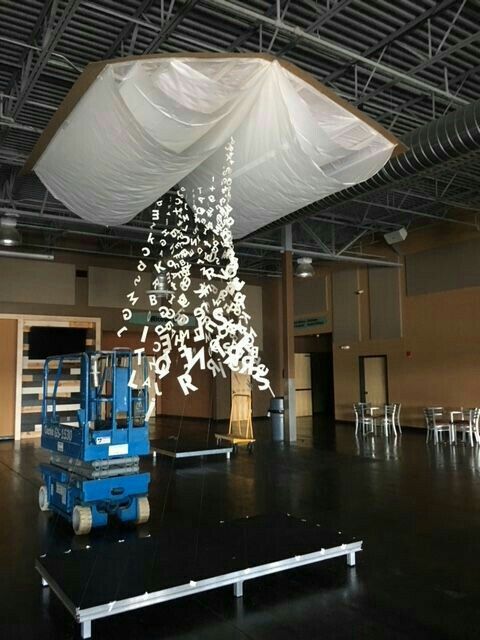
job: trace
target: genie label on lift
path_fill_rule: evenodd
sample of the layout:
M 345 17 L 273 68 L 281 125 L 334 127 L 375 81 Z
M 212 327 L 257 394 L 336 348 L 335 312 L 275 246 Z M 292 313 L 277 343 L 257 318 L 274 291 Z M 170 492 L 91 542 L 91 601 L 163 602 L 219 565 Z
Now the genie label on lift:
M 95 438 L 95 444 L 97 445 L 110 444 L 111 442 L 111 437 L 109 436 L 102 436 Z
M 108 453 L 109 456 L 122 455 L 127 455 L 128 453 L 128 444 L 120 444 L 118 445 L 113 445 L 109 446 Z
M 63 428 L 59 426 L 51 427 L 53 426 L 45 426 L 43 430 L 44 435 L 55 438 L 57 440 L 61 440 L 71 442 L 73 438 L 73 431 L 69 428 Z
M 55 484 L 56 492 L 61 498 L 62 504 L 66 504 L 67 493 L 67 489 L 66 488 L 63 484 L 56 482 Z

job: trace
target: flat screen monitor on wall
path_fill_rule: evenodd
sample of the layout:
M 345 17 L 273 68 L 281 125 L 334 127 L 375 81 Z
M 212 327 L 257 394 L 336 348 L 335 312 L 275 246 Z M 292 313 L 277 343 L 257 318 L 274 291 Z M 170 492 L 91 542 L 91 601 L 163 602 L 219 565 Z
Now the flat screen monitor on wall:
M 83 328 L 53 327 L 43 327 L 31 327 L 29 334 L 29 338 L 28 359 L 33 360 L 44 359 L 49 356 L 71 354 L 85 351 L 86 347 L 86 339 L 87 329 Z

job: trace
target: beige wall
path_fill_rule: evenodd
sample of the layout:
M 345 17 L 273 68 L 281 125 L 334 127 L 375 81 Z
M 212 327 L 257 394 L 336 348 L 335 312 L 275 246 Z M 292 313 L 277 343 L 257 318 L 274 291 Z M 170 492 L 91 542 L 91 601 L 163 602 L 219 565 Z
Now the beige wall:
M 480 286 L 406 297 L 404 269 L 399 272 L 403 337 L 398 339 L 371 340 L 368 269 L 361 267 L 358 271 L 358 287 L 365 292 L 357 298 L 360 322 L 360 340 L 349 342 L 350 350 L 340 350 L 338 341 L 333 343 L 336 411 L 337 419 L 352 420 L 352 403 L 359 399 L 359 355 L 386 355 L 388 360 L 389 399 L 403 404 L 402 420 L 405 425 L 423 426 L 422 408 L 429 405 L 452 407 L 480 405 Z M 250 284 L 262 286 L 263 336 L 262 359 L 270 369 L 270 380 L 275 394 L 282 395 L 282 351 L 281 280 L 266 279 L 247 279 Z M 332 333 L 332 271 L 352 269 L 352 265 L 325 264 L 316 267 L 317 277 L 302 286 L 296 297 L 296 303 L 303 314 L 296 313 L 295 319 L 305 319 L 323 316 L 326 323 L 314 329 L 297 329 L 296 335 Z M 77 277 L 75 305 L 0 302 L 0 313 L 22 313 L 77 316 L 101 316 L 103 331 L 114 332 L 120 324 L 120 310 L 88 306 L 88 278 Z M 439 226 L 412 234 L 399 247 L 404 254 L 414 253 L 438 246 L 457 244 L 478 238 L 478 234 L 470 229 L 451 225 Z M 209 410 L 212 397 L 209 384 L 201 385 L 202 391 L 187 408 L 188 414 L 223 419 L 228 418 L 230 406 L 230 381 L 217 378 L 214 384 L 213 410 Z M 84 270 L 90 265 L 131 269 L 134 262 L 88 256 L 59 255 L 59 262 L 75 262 L 77 269 Z M 259 391 L 254 387 L 252 396 L 254 416 L 265 416 L 268 409 L 271 394 Z M 391 258 L 397 255 L 383 243 L 373 247 L 373 251 Z M 179 398 L 172 390 L 165 405 L 165 412 L 173 411 Z M 325 295 L 316 296 L 319 283 L 318 278 L 325 282 Z M 2 274 L 2 262 L 0 258 L 0 278 Z M 316 308 L 311 299 L 319 301 Z M 306 295 L 310 300 L 301 300 Z
M 407 425 L 420 427 L 424 426 L 423 411 L 424 406 L 440 406 L 451 408 L 480 406 L 480 286 L 411 296 L 406 296 L 404 268 L 399 272 L 403 337 L 398 339 L 380 340 L 370 340 L 369 278 L 367 269 L 362 267 L 359 271 L 360 287 L 365 291 L 360 297 L 361 340 L 349 342 L 350 350 L 340 350 L 338 341 L 333 343 L 336 419 L 352 420 L 352 403 L 359 400 L 359 355 L 387 355 L 389 401 L 402 403 L 402 423 Z M 457 249 L 462 256 L 462 247 L 460 243 L 472 239 L 472 233 L 466 233 L 463 229 L 458 233 L 445 225 L 442 232 L 439 227 L 414 234 L 400 247 L 403 253 L 407 254 L 450 243 L 457 244 Z
M 103 330 L 117 330 L 121 324 L 121 312 L 119 308 L 96 307 L 90 307 L 88 303 L 88 278 L 76 276 L 69 285 L 75 289 L 69 292 L 68 300 L 70 304 L 66 304 L 64 296 L 65 288 L 64 282 L 61 289 L 57 290 L 55 279 L 45 278 L 35 284 L 35 288 L 31 293 L 30 298 L 33 302 L 17 302 L 14 297 L 0 299 L 0 313 L 24 314 L 58 316 L 68 316 L 101 317 Z M 132 269 L 135 265 L 135 261 L 123 261 L 107 258 L 77 254 L 62 254 L 55 255 L 55 263 L 73 265 L 76 271 L 86 271 L 90 265 Z M 30 261 L 0 259 L 0 279 L 8 277 L 15 281 L 16 274 L 11 272 L 11 263 L 15 262 L 20 268 L 23 264 L 30 264 Z M 48 301 L 53 300 L 59 301 L 56 303 L 46 303 L 42 301 L 48 297 Z
M 55 279 L 44 278 L 37 282 L 28 297 L 33 302 L 18 302 L 11 291 L 15 292 L 15 271 L 12 266 L 32 263 L 19 260 L 5 260 L 0 257 L 0 279 L 9 278 L 9 290 L 5 289 L 5 300 L 0 299 L 0 313 L 56 316 L 101 317 L 103 336 L 102 349 L 117 346 L 138 347 L 134 338 L 139 335 L 141 327 L 130 326 L 127 342 L 118 340 L 115 333 L 123 324 L 118 294 L 106 296 L 107 302 L 113 307 L 89 306 L 89 277 L 72 277 L 68 299 L 72 304 L 64 304 L 64 293 L 56 292 Z M 282 393 L 281 314 L 280 279 L 263 279 L 246 277 L 247 310 L 252 316 L 252 323 L 257 332 L 261 358 L 271 370 L 272 387 L 277 394 Z M 181 371 L 173 372 L 163 383 L 163 393 L 158 411 L 166 414 L 221 419 L 228 419 L 230 411 L 230 380 L 218 378 L 212 383 L 210 372 L 194 371 L 193 382 L 200 389 L 185 399 L 175 379 Z M 135 269 L 135 261 L 69 253 L 55 253 L 55 264 L 74 265 L 75 271 L 88 272 L 88 267 L 101 267 L 100 272 L 111 269 L 125 269 L 120 272 L 123 276 Z M 254 383 L 252 402 L 254 416 L 266 416 L 271 396 L 268 391 L 260 392 Z M 45 299 L 59 301 L 54 304 L 37 301 Z M 92 302 L 100 303 L 97 295 Z
M 402 422 L 406 425 L 423 427 L 423 407 L 431 405 L 451 408 L 480 406 L 480 286 L 408 296 L 405 287 L 405 269 L 401 268 L 398 274 L 400 286 L 400 302 L 399 307 L 402 337 L 393 339 L 371 339 L 372 331 L 368 269 L 362 266 L 358 271 L 358 289 L 363 289 L 363 294 L 357 296 L 353 290 L 344 294 L 355 297 L 351 307 L 358 305 L 360 323 L 359 340 L 348 340 L 349 351 L 340 349 L 345 340 L 333 340 L 333 352 L 336 419 L 353 421 L 352 403 L 359 400 L 360 389 L 359 370 L 359 356 L 372 355 L 386 355 L 388 368 L 389 401 L 402 403 Z M 399 256 L 383 242 L 368 248 L 370 252 L 404 263 L 405 256 L 437 247 L 451 246 L 459 252 L 459 269 L 468 269 L 469 265 L 463 263 L 470 251 L 462 252 L 462 243 L 477 241 L 480 254 L 480 234 L 471 228 L 449 224 L 435 226 L 412 233 L 398 248 L 403 255 Z M 327 324 L 314 330 L 296 330 L 296 335 L 333 332 L 334 316 L 332 288 L 333 282 L 332 273 L 341 270 L 357 270 L 356 265 L 323 264 L 316 267 L 317 277 L 326 277 L 327 289 L 326 302 L 309 309 L 309 314 L 295 314 L 295 320 L 326 314 Z M 312 278 L 310 288 L 304 285 L 301 295 L 314 296 L 316 281 Z
M 332 333 L 332 280 L 331 275 L 332 269 L 328 266 L 315 265 L 315 276 L 306 280 L 294 279 L 294 297 L 295 301 L 294 314 L 295 321 L 300 320 L 311 320 L 315 318 L 321 318 L 325 322 L 312 328 L 295 328 L 295 336 L 328 333 Z
M 342 351 L 334 342 L 334 364 L 336 415 L 337 419 L 352 419 L 351 403 L 359 399 L 359 369 L 358 356 L 363 355 L 387 355 L 388 367 L 389 401 L 402 403 L 402 418 L 406 425 L 423 426 L 423 406 L 441 406 L 454 408 L 480 405 L 480 337 L 478 328 L 480 324 L 480 287 L 404 298 L 404 338 L 396 340 L 366 340 L 350 344 L 350 351 Z M 364 313 L 364 320 L 368 322 L 368 313 Z M 369 299 L 365 295 L 362 304 Z
M 10 258 L 2 258 L 0 262 L 0 301 L 5 301 L 23 303 L 35 300 L 42 304 L 51 304 L 60 299 L 65 305 L 72 306 L 75 302 L 75 266 L 72 264 L 49 262 L 37 260 L 21 260 Z M 56 284 L 52 287 L 52 283 Z

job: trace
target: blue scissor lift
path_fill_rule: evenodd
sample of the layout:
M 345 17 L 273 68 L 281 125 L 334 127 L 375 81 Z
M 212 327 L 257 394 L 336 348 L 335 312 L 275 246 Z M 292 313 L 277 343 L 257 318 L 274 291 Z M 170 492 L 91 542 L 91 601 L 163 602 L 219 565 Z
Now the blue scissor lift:
M 108 515 L 114 514 L 122 521 L 147 522 L 150 514 L 148 498 L 149 473 L 140 473 L 138 457 L 149 453 L 149 435 L 146 417 L 148 402 L 147 386 L 142 386 L 148 375 L 146 359 L 142 358 L 141 365 L 137 364 L 137 356 L 126 350 L 115 350 L 48 357 L 44 366 L 41 446 L 51 452 L 50 463 L 40 465 L 44 483 L 39 490 L 39 506 L 44 511 L 53 511 L 70 521 L 76 534 L 86 534 L 94 527 L 107 525 Z M 71 384 L 71 368 L 80 370 L 79 408 L 71 421 L 65 417 L 60 399 Z M 128 385 L 134 369 L 136 374 L 138 390 Z

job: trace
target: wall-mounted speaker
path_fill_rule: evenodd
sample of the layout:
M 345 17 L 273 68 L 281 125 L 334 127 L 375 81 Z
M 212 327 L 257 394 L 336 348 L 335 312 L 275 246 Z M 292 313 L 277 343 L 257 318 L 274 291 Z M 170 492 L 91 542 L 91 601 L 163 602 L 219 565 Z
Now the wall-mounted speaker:
M 405 240 L 408 234 L 407 230 L 403 227 L 399 229 L 385 234 L 384 233 L 384 238 L 387 244 L 391 245 Z

